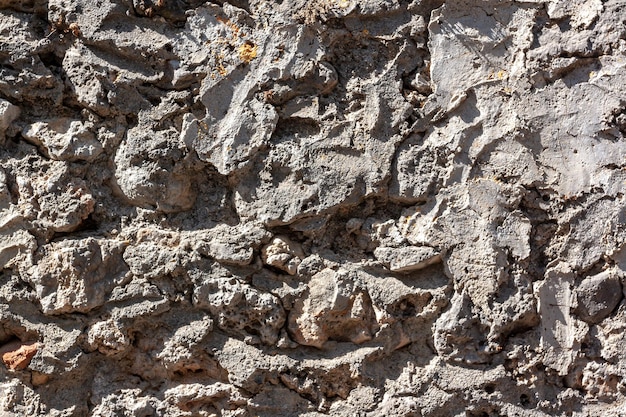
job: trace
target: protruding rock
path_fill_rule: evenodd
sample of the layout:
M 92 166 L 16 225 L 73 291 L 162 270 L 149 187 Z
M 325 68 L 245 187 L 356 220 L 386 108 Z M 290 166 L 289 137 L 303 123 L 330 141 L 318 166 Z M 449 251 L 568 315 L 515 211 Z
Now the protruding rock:
M 409 272 L 418 270 L 441 261 L 441 256 L 439 252 L 433 248 L 425 246 L 409 246 L 399 248 L 379 247 L 374 250 L 374 256 L 393 272 Z
M 301 344 L 321 348 L 327 340 L 350 341 L 356 344 L 371 340 L 376 324 L 370 298 L 366 291 L 355 286 L 346 271 L 338 272 L 329 269 L 325 269 L 312 277 L 308 285 L 309 289 L 308 296 L 297 301 L 289 316 L 289 329 L 295 341 Z
M 94 128 L 92 123 L 75 120 L 68 118 L 59 118 L 44 122 L 37 122 L 28 126 L 23 130 L 22 135 L 24 138 L 41 148 L 43 152 L 51 158 L 56 160 L 79 161 L 92 161 L 103 152 L 102 145 L 96 138 L 93 132 Z
M 4 144 L 5 137 L 5 133 L 7 129 L 15 119 L 19 117 L 20 113 L 20 108 L 14 105 L 8 101 L 0 98 L 0 145 Z
M 235 265 L 248 265 L 254 260 L 254 249 L 259 247 L 262 241 L 268 237 L 269 233 L 257 223 L 251 222 L 249 223 L 242 223 L 236 226 L 230 227 L 226 225 L 220 225 L 212 229 L 198 233 L 195 244 L 199 252 L 204 255 L 207 255 L 219 262 L 224 264 Z
M 146 208 L 152 208 L 165 212 L 176 212 L 188 210 L 193 206 L 196 196 L 193 185 L 193 176 L 189 166 L 185 162 L 186 151 L 183 144 L 178 141 L 176 131 L 172 129 L 148 134 L 144 127 L 138 127 L 127 132 L 127 137 L 118 150 L 115 157 L 116 170 L 115 175 L 118 186 L 125 197 L 134 205 Z
M 130 344 L 130 339 L 126 331 L 118 320 L 110 319 L 96 323 L 90 327 L 87 333 L 87 341 L 88 345 L 91 350 L 97 350 L 106 355 L 112 355 L 123 352 Z
M 32 206 L 32 212 L 27 215 L 37 215 L 36 224 L 47 232 L 72 232 L 82 224 L 94 210 L 96 202 L 87 183 L 82 178 L 71 178 L 66 166 L 61 162 L 54 161 L 46 170 L 44 175 L 33 177 L 19 177 L 18 182 L 20 197 L 19 204 L 23 207 Z
M 0 268 L 5 268 L 13 266 L 17 262 L 24 258 L 29 259 L 36 248 L 36 239 L 28 232 L 24 230 L 15 230 L 8 233 L 6 230 L 0 233 Z
M 158 354 L 158 358 L 162 361 L 167 369 L 174 372 L 181 371 L 197 371 L 203 368 L 202 364 L 199 360 L 201 356 L 199 353 L 203 351 L 202 346 L 202 341 L 213 331 L 213 321 L 210 317 L 206 316 L 200 320 L 196 320 L 187 325 L 178 328 L 172 337 L 165 342 L 163 350 Z
M 102 240 L 91 238 L 76 240 L 63 240 L 42 246 L 37 253 L 38 262 L 29 270 L 28 279 L 34 286 L 44 314 L 57 314 L 73 312 L 86 312 L 102 305 L 110 292 L 114 287 L 123 283 L 126 279 L 127 268 L 122 259 L 124 243 L 112 240 Z
M 0 347 L 0 353 L 2 356 L 2 360 L 7 368 L 13 371 L 25 369 L 29 365 L 31 360 L 39 350 L 41 344 L 37 343 L 27 344 L 19 342 L 14 342 Z
M 298 267 L 304 257 L 304 253 L 300 245 L 291 241 L 290 239 L 284 236 L 278 236 L 272 239 L 271 243 L 263 247 L 262 252 L 262 258 L 264 263 L 284 271 L 291 275 L 296 275 Z
M 285 312 L 280 302 L 273 294 L 263 293 L 235 278 L 208 278 L 206 282 L 199 284 L 194 291 L 193 302 L 197 307 L 208 309 L 217 321 L 217 325 L 224 331 L 234 333 L 244 337 L 248 337 L 251 342 L 261 342 L 267 344 L 275 344 L 278 340 L 280 331 L 285 321 Z
M 610 269 L 599 274 L 585 278 L 577 288 L 575 295 L 577 303 L 574 313 L 584 321 L 591 324 L 595 324 L 600 322 L 611 314 L 623 297 L 620 279 L 620 273 L 615 269 Z

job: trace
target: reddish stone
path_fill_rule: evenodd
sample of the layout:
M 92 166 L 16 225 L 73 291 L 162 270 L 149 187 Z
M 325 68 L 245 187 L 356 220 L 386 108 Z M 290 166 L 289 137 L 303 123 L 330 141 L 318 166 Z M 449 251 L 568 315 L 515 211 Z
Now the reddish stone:
M 34 343 L 32 344 L 21 344 L 17 349 L 6 352 L 2 354 L 2 360 L 7 368 L 11 370 L 21 370 L 26 368 L 29 364 L 31 360 L 37 352 L 39 348 L 39 343 Z

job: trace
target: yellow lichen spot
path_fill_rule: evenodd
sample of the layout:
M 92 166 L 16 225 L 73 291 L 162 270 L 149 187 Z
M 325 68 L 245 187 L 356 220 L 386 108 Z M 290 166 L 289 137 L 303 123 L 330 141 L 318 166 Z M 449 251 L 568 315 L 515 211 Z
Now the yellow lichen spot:
M 589 79 L 593 78 L 598 74 L 594 71 L 591 71 L 589 74 Z
M 239 56 L 242 61 L 246 63 L 250 63 L 257 55 L 257 45 L 251 42 L 247 41 L 239 47 Z
M 502 79 L 506 77 L 507 76 L 507 72 L 503 70 L 499 70 L 496 74 L 496 75 L 498 79 Z
M 218 73 L 222 76 L 225 76 L 227 73 L 227 71 L 225 67 L 221 64 L 219 64 L 217 68 Z

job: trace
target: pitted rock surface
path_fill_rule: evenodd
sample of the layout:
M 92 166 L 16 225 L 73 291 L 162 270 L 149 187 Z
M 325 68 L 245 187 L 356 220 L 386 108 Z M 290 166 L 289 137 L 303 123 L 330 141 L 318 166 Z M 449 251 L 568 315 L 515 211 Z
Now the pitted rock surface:
M 192 0 L 0 0 L 0 416 L 163 416 L 362 416 L 366 417 L 625 416 L 626 412 L 626 20 L 622 0 L 463 0 L 252 0 L 214 1 Z

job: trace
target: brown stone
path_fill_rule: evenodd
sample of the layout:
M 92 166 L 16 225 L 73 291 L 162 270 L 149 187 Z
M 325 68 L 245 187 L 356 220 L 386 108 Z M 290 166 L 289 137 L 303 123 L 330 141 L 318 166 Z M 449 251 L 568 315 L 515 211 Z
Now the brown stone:
M 6 367 L 11 370 L 21 370 L 26 368 L 29 364 L 32 359 L 37 352 L 39 348 L 39 343 L 35 343 L 31 344 L 19 344 L 19 348 L 2 353 L 2 360 Z

